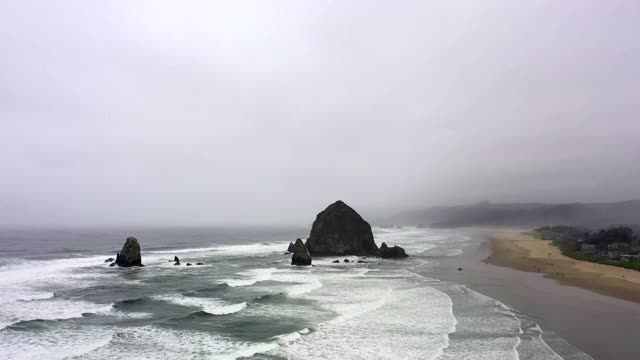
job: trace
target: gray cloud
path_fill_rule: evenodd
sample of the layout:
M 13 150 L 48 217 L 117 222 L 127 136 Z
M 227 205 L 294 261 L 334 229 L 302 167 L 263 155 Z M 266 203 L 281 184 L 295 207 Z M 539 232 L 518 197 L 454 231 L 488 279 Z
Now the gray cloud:
M 0 224 L 146 224 L 311 223 L 317 211 L 338 198 L 370 213 L 431 205 L 482 201 L 605 201 L 640 197 L 640 140 L 640 49 L 637 1 L 495 1 L 446 3 L 419 1 L 208 1 L 198 2 L 122 1 L 8 2 L 0 5 L 0 148 Z

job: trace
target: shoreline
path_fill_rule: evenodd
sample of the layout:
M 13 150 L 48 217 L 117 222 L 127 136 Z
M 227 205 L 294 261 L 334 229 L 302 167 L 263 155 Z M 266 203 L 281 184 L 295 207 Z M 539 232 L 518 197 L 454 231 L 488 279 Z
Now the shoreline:
M 497 265 L 492 264 L 499 259 L 494 255 L 490 262 L 486 259 L 491 256 L 493 251 L 490 237 L 500 235 L 510 241 L 524 230 L 502 229 L 476 227 L 457 229 L 471 237 L 471 242 L 463 248 L 462 254 L 454 256 L 432 256 L 417 271 L 425 276 L 467 286 L 472 290 L 496 300 L 521 313 L 539 325 L 543 331 L 557 334 L 570 345 L 584 352 L 596 360 L 624 360 L 636 357 L 639 349 L 634 335 L 640 322 L 640 307 L 638 303 L 607 295 L 551 278 L 543 272 L 537 272 L 537 267 L 520 270 L 516 266 L 523 267 L 521 257 L 527 258 L 528 251 L 511 257 L 516 263 Z M 564 359 L 575 359 L 571 354 L 560 354 Z M 513 244 L 507 244 L 508 249 L 521 250 Z M 548 251 L 541 254 L 548 257 Z M 588 274 L 590 280 L 594 274 Z
M 544 277 L 552 279 L 564 285 L 577 287 L 620 299 L 640 303 L 640 272 L 630 269 L 578 260 L 562 255 L 559 249 L 552 245 L 550 240 L 541 240 L 523 233 L 528 230 L 520 229 L 512 229 L 486 228 L 479 230 L 482 235 L 486 237 L 489 242 L 490 252 L 485 262 L 490 264 L 528 272 L 543 273 Z

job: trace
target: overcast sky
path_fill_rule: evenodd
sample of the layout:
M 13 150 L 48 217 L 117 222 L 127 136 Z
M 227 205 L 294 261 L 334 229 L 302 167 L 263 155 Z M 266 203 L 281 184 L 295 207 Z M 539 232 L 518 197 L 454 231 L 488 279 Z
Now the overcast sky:
M 495 1 L 157 1 L 20 1 L 0 2 L 0 224 L 309 224 L 327 204 L 340 198 L 361 212 L 370 213 L 481 201 L 612 201 L 640 197 L 640 2 L 567 0 Z

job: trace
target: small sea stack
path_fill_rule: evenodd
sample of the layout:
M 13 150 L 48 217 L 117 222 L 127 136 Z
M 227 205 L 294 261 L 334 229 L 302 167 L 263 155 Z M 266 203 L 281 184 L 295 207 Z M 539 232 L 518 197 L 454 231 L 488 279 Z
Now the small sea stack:
M 144 266 L 141 261 L 140 246 L 138 240 L 134 237 L 128 237 L 121 251 L 117 255 L 114 264 L 118 266 L 123 267 Z
M 173 259 L 174 265 L 174 266 L 178 266 L 180 265 L 180 261 L 178 257 L 176 256 L 174 256 L 174 261 Z
M 312 264 L 312 259 L 308 252 L 307 248 L 301 239 L 297 239 L 294 245 L 292 258 L 291 265 L 300 266 L 308 266 Z
M 377 253 L 377 257 L 388 259 L 400 259 L 408 257 L 404 249 L 398 246 L 388 247 L 384 241 Z

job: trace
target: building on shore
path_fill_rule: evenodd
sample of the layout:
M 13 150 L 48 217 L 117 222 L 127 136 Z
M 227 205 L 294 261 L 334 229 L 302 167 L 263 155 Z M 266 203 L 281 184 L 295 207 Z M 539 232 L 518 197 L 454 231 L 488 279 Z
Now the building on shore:
M 581 245 L 580 250 L 582 252 L 585 254 L 595 254 L 597 253 L 597 249 L 595 244 L 586 244 L 586 243 Z
M 622 261 L 626 262 L 640 260 L 640 254 L 633 255 L 629 254 L 622 254 L 624 255 L 620 255 L 620 261 Z

